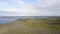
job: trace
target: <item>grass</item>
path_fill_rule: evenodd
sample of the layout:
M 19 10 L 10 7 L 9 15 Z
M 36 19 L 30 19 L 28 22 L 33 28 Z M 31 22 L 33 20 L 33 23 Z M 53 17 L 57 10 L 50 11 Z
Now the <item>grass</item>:
M 60 26 L 56 25 L 51 25 L 45 24 L 33 23 L 26 23 L 25 25 L 29 27 L 38 28 L 48 29 L 51 30 L 51 29 L 54 30 L 60 29 Z
M 31 19 L 27 20 L 26 18 L 26 21 L 24 20 L 25 25 L 29 27 L 37 28 L 41 28 L 51 30 L 60 30 L 60 19 L 58 18 L 49 18 L 45 19 Z M 34 22 L 34 20 L 35 20 L 35 21 Z M 59 23 L 58 24 L 58 22 L 59 22 Z

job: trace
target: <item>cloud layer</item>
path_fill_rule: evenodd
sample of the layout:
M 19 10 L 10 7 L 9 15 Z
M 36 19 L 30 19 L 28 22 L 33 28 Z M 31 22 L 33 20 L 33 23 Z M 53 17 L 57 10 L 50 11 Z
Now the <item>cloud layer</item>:
M 5 0 L 1 1 L 0 6 L 1 4 L 0 8 L 1 6 L 0 10 L 5 11 L 11 12 L 16 12 L 18 13 L 15 15 L 15 13 L 14 14 L 14 16 L 55 16 L 60 16 L 60 0 L 12 0 L 6 1 L 8 0 L 4 1 Z M 9 14 L 8 14 L 9 16 L 11 15 Z M 4 6 L 3 7 L 3 5 L 4 5 Z

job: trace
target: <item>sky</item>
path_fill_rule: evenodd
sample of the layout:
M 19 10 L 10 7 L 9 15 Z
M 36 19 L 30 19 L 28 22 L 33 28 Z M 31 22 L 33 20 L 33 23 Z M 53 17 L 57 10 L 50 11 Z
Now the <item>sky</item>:
M 60 0 L 0 0 L 0 16 L 60 16 Z

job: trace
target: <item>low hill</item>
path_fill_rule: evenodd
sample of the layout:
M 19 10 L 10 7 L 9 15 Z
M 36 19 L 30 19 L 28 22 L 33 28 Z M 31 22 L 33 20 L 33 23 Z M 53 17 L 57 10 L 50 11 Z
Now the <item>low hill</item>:
M 31 19 L 21 19 L 20 21 L 20 19 L 14 22 L 1 25 L 0 30 L 0 34 L 59 34 L 60 33 L 60 19 L 56 18 L 46 18 L 42 19 L 36 18 L 38 19 L 34 18 L 29 18 Z M 58 21 L 59 23 L 57 23 Z

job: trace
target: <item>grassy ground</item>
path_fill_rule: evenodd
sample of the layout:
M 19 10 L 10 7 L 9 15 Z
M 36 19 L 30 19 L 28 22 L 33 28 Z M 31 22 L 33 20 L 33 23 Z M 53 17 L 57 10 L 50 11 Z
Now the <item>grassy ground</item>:
M 49 18 L 47 19 L 31 19 L 27 20 L 29 19 L 24 20 L 25 25 L 29 27 L 38 28 L 48 29 L 51 30 L 51 29 L 54 30 L 60 30 L 60 19 L 56 18 Z
M 28 19 L 18 20 L 15 22 L 13 22 L 9 24 L 1 25 L 0 30 L 0 34 L 59 34 L 60 30 L 60 18 L 46 18 L 42 19 Z

